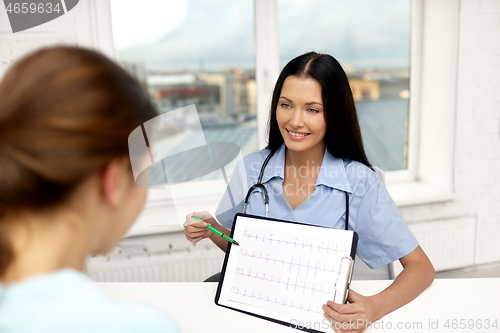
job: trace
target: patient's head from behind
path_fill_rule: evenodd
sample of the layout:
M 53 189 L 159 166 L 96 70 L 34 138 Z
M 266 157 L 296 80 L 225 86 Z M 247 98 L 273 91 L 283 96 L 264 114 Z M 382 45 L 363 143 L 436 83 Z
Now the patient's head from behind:
M 54 47 L 40 50 L 31 54 L 11 66 L 0 84 L 0 280 L 13 281 L 38 273 L 47 272 L 66 267 L 80 268 L 87 254 L 109 252 L 131 225 L 141 210 L 146 196 L 145 190 L 135 185 L 128 157 L 128 136 L 133 129 L 157 115 L 144 89 L 119 66 L 99 53 L 74 47 Z

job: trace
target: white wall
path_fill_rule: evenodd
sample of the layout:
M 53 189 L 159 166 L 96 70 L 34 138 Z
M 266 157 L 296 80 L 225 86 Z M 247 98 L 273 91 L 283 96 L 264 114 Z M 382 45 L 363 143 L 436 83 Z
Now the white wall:
M 455 198 L 449 202 L 402 207 L 401 212 L 435 265 L 438 270 L 491 262 L 500 261 L 500 24 L 500 0 L 461 0 L 460 4 L 459 27 L 457 98 L 456 103 L 453 183 Z M 445 236 L 456 233 L 460 229 L 464 231 L 455 238 Z M 439 248 L 430 243 L 439 241 Z M 462 246 L 461 237 L 466 241 Z
M 70 11 L 54 20 L 28 30 L 13 34 L 8 19 L 4 4 L 0 4 L 0 78 L 3 76 L 7 68 L 11 63 L 25 54 L 40 47 L 56 44 L 64 44 L 77 45 L 97 49 L 109 56 L 114 58 L 114 51 L 112 37 L 110 11 L 109 1 L 103 0 L 86 0 L 80 2 Z

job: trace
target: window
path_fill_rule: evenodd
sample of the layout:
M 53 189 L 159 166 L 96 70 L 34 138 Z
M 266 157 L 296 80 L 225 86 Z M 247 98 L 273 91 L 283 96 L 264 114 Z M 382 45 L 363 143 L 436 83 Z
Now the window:
M 441 71 L 446 92 L 439 95 L 449 101 L 446 114 L 448 121 L 453 117 L 454 87 L 448 82 L 455 72 L 442 72 L 453 67 L 435 67 L 432 54 L 438 40 L 456 40 L 455 23 L 456 12 L 444 25 L 433 12 L 445 13 L 448 7 L 426 6 L 419 0 L 407 1 L 387 0 L 375 2 L 358 0 L 347 2 L 336 1 L 258 0 L 223 1 L 211 3 L 207 1 L 175 2 L 176 6 L 167 11 L 165 7 L 157 13 L 171 13 L 169 18 L 149 17 L 163 31 L 150 40 L 146 39 L 151 27 L 143 26 L 144 33 L 134 37 L 132 32 L 121 31 L 122 39 L 131 43 L 135 38 L 143 44 L 127 45 L 118 38 L 121 29 L 130 23 L 128 17 L 147 16 L 119 13 L 129 1 L 111 0 L 117 58 L 147 84 L 152 84 L 151 91 L 160 109 L 164 111 L 194 102 L 198 106 L 205 136 L 225 123 L 251 129 L 245 154 L 265 146 L 264 134 L 267 123 L 271 93 L 280 70 L 285 63 L 297 55 L 311 50 L 329 53 L 336 57 L 347 71 L 356 101 L 367 154 L 373 164 L 387 171 L 388 189 L 398 205 L 406 205 L 447 200 L 451 199 L 449 177 L 442 177 L 451 172 L 449 156 L 435 153 L 438 148 L 448 151 L 452 140 L 451 133 L 442 140 L 442 129 L 436 128 L 436 122 L 426 120 L 432 105 L 438 103 L 433 92 L 439 77 L 436 73 Z M 144 219 L 166 220 L 169 215 L 163 212 L 155 214 L 154 195 L 143 215 Z M 214 187 L 202 186 L 202 193 L 191 201 L 209 197 L 220 197 L 225 186 Z M 230 102 L 226 93 L 228 79 L 231 83 L 233 98 Z M 433 173 L 428 165 L 445 165 Z M 157 1 L 163 6 L 172 6 L 172 2 Z M 120 26 L 117 19 L 121 15 L 125 22 Z M 446 51 L 452 56 L 454 43 Z M 410 78 L 410 41 L 412 74 Z M 213 200 L 212 206 L 214 211 L 218 200 Z M 436 163 L 436 157 L 444 159 L 441 163 Z M 222 83 L 222 75 L 226 81 L 226 88 Z M 253 11 L 255 23 L 251 23 Z
M 249 132 L 249 140 L 234 142 L 241 144 L 247 153 L 256 150 L 255 138 L 250 139 L 255 129 L 256 106 L 255 99 L 254 45 L 251 0 L 232 1 L 228 0 L 215 2 L 199 0 L 189 1 L 172 1 L 150 0 L 142 2 L 140 8 L 135 1 L 112 0 L 112 18 L 117 60 L 131 73 L 146 86 L 161 113 L 167 112 L 191 104 L 196 105 L 205 134 L 220 140 L 235 141 L 237 136 L 228 129 L 236 126 L 248 129 L 239 131 Z M 130 22 L 132 16 L 138 22 Z
M 290 60 L 300 54 L 311 51 L 331 54 L 340 62 L 347 74 L 355 101 L 363 136 L 366 152 L 371 163 L 385 171 L 407 169 L 407 138 L 409 113 L 410 47 L 410 1 L 392 0 L 375 1 L 357 0 L 348 1 L 336 0 L 323 1 L 291 0 L 279 0 L 278 5 L 279 29 L 279 56 L 281 68 Z
M 256 108 L 256 90 L 254 57 L 253 9 L 251 0 L 233 0 L 211 1 L 202 0 L 180 1 L 149 0 L 140 2 L 140 7 L 136 1 L 111 0 L 111 7 L 114 41 L 117 61 L 143 84 L 161 114 L 195 103 L 203 132 L 201 136 L 205 142 L 231 142 L 239 145 L 243 156 L 257 149 Z M 173 185 L 164 190 L 149 190 L 148 202 L 145 210 L 135 227 L 153 224 L 163 224 L 168 221 L 182 222 L 186 213 L 178 212 L 178 216 L 172 212 L 174 201 L 176 210 L 189 211 L 208 209 L 214 211 L 226 186 L 221 171 L 194 179 L 181 191 L 173 190 Z M 195 135 L 180 123 L 175 129 L 166 128 L 170 133 L 174 132 L 179 139 L 171 149 L 181 152 L 195 140 L 199 140 L 200 131 Z M 191 168 L 195 171 L 197 164 L 207 162 L 194 159 Z M 189 170 L 181 170 L 188 174 Z

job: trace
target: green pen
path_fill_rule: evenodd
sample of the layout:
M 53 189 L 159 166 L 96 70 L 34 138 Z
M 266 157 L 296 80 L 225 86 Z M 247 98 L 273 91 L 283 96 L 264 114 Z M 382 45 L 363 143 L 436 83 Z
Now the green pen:
M 235 245 L 239 246 L 239 243 L 235 241 L 235 240 L 216 229 L 209 224 L 207 224 L 207 228 L 213 232 L 220 236 L 224 239 Z M 191 216 L 194 220 L 199 221 L 203 221 L 203 220 L 194 216 Z

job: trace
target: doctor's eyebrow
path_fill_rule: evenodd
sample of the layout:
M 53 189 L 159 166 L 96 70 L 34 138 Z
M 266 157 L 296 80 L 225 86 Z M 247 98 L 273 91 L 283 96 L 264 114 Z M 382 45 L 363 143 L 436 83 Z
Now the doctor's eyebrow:
M 321 103 L 317 102 L 309 102 L 304 104 L 307 105 L 317 104 L 321 106 L 324 106 Z M 290 102 L 293 103 L 290 99 L 284 96 L 280 96 L 280 99 L 285 99 Z

